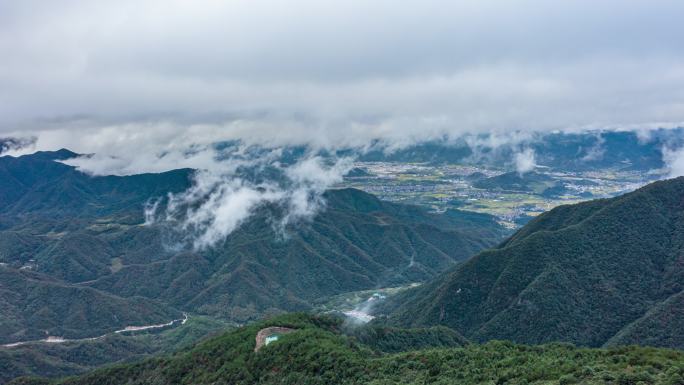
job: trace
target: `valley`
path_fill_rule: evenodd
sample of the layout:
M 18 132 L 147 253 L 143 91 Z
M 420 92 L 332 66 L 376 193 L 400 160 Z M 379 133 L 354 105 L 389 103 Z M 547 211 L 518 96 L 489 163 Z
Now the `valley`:
M 514 230 L 534 217 L 559 205 L 576 203 L 593 199 L 613 197 L 631 191 L 659 177 L 662 172 L 614 169 L 610 168 L 564 172 L 542 167 L 537 168 L 531 175 L 520 174 L 521 183 L 515 184 L 504 181 L 483 185 L 483 180 L 506 175 L 510 172 L 503 168 L 472 165 L 388 162 L 356 162 L 354 170 L 341 185 L 361 189 L 389 201 L 423 205 L 437 212 L 452 208 L 494 215 L 502 225 Z
M 0 383 L 6 383 L 19 376 L 61 377 L 74 375 L 115 363 L 135 362 L 158 354 L 169 354 L 175 351 L 189 348 L 201 340 L 213 335 L 237 328 L 237 324 L 205 316 L 189 316 L 184 324 L 179 322 L 171 327 L 149 329 L 138 332 L 111 333 L 96 339 L 70 340 L 59 343 L 46 343 L 42 342 L 30 343 L 9 348 L 0 346 Z

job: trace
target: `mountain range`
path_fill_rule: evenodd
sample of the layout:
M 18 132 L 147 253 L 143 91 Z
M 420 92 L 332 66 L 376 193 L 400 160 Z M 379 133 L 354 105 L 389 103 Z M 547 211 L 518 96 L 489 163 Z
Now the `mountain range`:
M 558 207 L 537 217 L 496 248 L 484 251 L 419 288 L 409 290 L 396 296 L 379 311 L 390 315 L 383 322 L 405 326 L 445 325 L 460 332 L 473 341 L 501 339 L 530 344 L 562 341 L 593 347 L 627 344 L 637 344 L 684 349 L 684 206 L 684 177 L 653 183 L 623 196 Z
M 43 339 L 49 335 L 72 339 L 106 336 L 53 348 L 37 344 L 0 348 L 0 365 L 6 365 L 0 382 L 26 373 L 55 376 L 80 373 L 103 364 L 165 353 L 155 358 L 110 367 L 54 383 L 80 384 L 157 383 L 290 383 L 294 384 L 363 383 L 535 383 L 679 383 L 684 377 L 682 352 L 662 348 L 684 349 L 684 177 L 656 182 L 623 196 L 558 207 L 539 216 L 510 236 L 491 216 L 456 210 L 434 213 L 422 207 L 385 202 L 356 189 L 333 189 L 324 193 L 325 208 L 311 220 L 290 224 L 282 233 L 272 225 L 278 205 L 263 204 L 236 230 L 212 248 L 172 247 L 173 230 L 166 223 L 147 224 L 143 209 L 150 200 L 186 190 L 193 185 L 194 170 L 130 176 L 89 176 L 61 162 L 77 154 L 64 150 L 0 159 L 0 217 L 0 344 Z M 355 327 L 334 317 L 296 313 L 255 321 L 282 312 L 308 310 L 320 299 L 354 291 L 404 285 L 424 281 L 375 305 L 371 325 Z M 113 332 L 126 327 L 163 323 L 183 317 L 188 312 L 193 326 L 131 339 Z M 531 172 L 528 178 L 515 173 L 479 180 L 506 189 L 531 188 L 549 181 Z M 275 325 L 295 330 L 255 353 L 255 338 L 260 329 Z M 193 345 L 196 340 L 225 326 L 227 321 L 251 324 Z M 18 378 L 12 384 L 49 384 L 50 379 Z
M 269 213 L 277 208 L 261 206 L 251 218 L 216 247 L 206 250 L 169 247 L 166 237 L 168 228 L 162 225 L 146 225 L 142 207 L 151 199 L 186 190 L 193 182 L 193 170 L 177 170 L 164 173 L 127 176 L 89 176 L 60 161 L 77 155 L 67 150 L 0 159 L 0 250 L 0 344 L 57 336 L 67 338 L 93 337 L 132 325 L 163 323 L 182 317 L 181 311 L 210 315 L 241 322 L 276 312 L 310 309 L 312 300 L 345 292 L 426 280 L 476 252 L 500 241 L 506 233 L 491 216 L 452 210 L 435 215 L 422 208 L 384 202 L 370 195 L 354 189 L 332 190 L 323 195 L 328 207 L 310 222 L 298 223 L 286 229 L 286 239 L 275 233 Z

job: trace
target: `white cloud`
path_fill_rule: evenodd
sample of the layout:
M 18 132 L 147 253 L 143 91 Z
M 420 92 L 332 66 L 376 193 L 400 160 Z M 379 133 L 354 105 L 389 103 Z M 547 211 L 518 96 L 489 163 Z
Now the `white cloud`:
M 275 144 L 310 143 L 320 146 L 363 145 L 376 138 L 395 145 L 466 132 L 542 131 L 681 123 L 684 119 L 684 47 L 679 35 L 679 16 L 684 12 L 682 1 L 576 1 L 551 4 L 541 0 L 496 1 L 492 0 L 450 1 L 333 1 L 293 0 L 285 7 L 277 0 L 202 1 L 66 1 L 51 3 L 28 1 L 0 3 L 0 52 L 4 53 L 0 69 L 0 133 L 39 136 L 37 147 L 43 149 L 62 145 L 88 153 L 113 146 L 110 155 L 125 159 L 124 142 L 158 141 L 167 146 L 226 138 Z M 141 165 L 116 164 L 124 173 Z
M 596 138 L 596 143 L 591 147 L 587 149 L 585 155 L 580 160 L 587 162 L 601 160 L 606 150 L 603 147 L 605 143 L 605 140 L 600 132 Z M 646 135 L 643 130 L 639 130 L 641 131 L 636 131 L 637 135 L 639 141 L 643 143 L 647 141 Z
M 288 193 L 288 211 L 281 222 L 284 226 L 291 221 L 301 218 L 312 218 L 315 213 L 323 206 L 322 194 L 331 186 L 342 181 L 342 177 L 353 167 L 352 157 L 338 159 L 333 165 L 326 165 L 321 157 L 312 157 L 301 161 L 288 169 L 284 172 L 296 187 Z
M 336 183 L 342 181 L 342 176 L 348 172 L 352 165 L 351 159 L 347 158 L 338 159 L 335 163 L 327 164 L 319 157 L 307 157 L 290 166 L 284 166 L 272 158 L 265 156 L 237 162 L 231 159 L 220 162 L 228 167 L 197 171 L 192 188 L 180 194 L 170 194 L 164 208 L 160 205 L 159 201 L 151 202 L 145 207 L 146 224 L 151 225 L 156 223 L 171 224 L 173 229 L 180 230 L 183 243 L 190 244 L 196 249 L 205 249 L 221 242 L 254 214 L 259 208 L 269 204 L 277 205 L 278 210 L 269 213 L 276 231 L 285 234 L 287 225 L 298 221 L 312 219 L 325 204 L 322 196 L 325 191 Z M 235 171 L 239 166 L 260 167 L 269 167 L 281 172 L 287 179 L 279 182 L 274 180 L 254 181 Z
M 684 176 L 684 147 L 676 149 L 663 148 L 663 155 L 668 173 L 668 177 L 674 178 L 675 177 Z
M 529 148 L 515 154 L 514 159 L 516 170 L 519 174 L 523 174 L 533 170 L 536 166 L 535 153 L 533 149 Z

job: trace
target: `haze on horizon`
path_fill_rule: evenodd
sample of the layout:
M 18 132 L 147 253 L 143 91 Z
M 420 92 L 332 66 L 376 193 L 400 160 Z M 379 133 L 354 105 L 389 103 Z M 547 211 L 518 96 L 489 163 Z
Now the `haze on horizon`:
M 647 131 L 652 128 L 682 126 L 684 121 L 684 43 L 681 38 L 680 18 L 684 9 L 682 1 L 593 1 L 549 2 L 538 0 L 508 1 L 425 1 L 389 2 L 295 0 L 286 4 L 273 0 L 201 1 L 38 1 L 0 1 L 0 137 L 37 138 L 30 150 L 66 148 L 120 158 L 179 153 L 175 166 L 202 166 L 204 158 L 186 161 L 188 151 L 196 154 L 218 141 L 235 139 L 265 145 L 307 144 L 320 147 L 365 146 L 375 139 L 399 147 L 424 140 L 483 132 L 507 135 L 560 130 L 611 129 Z M 139 163 L 151 163 L 149 156 Z

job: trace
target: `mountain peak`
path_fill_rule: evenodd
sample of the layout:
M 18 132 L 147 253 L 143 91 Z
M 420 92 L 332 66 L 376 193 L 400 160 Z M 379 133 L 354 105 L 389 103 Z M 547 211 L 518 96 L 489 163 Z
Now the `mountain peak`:
M 64 148 L 54 151 L 40 151 L 33 154 L 33 156 L 51 160 L 64 160 L 76 157 L 78 157 L 80 154 L 74 152 Z

